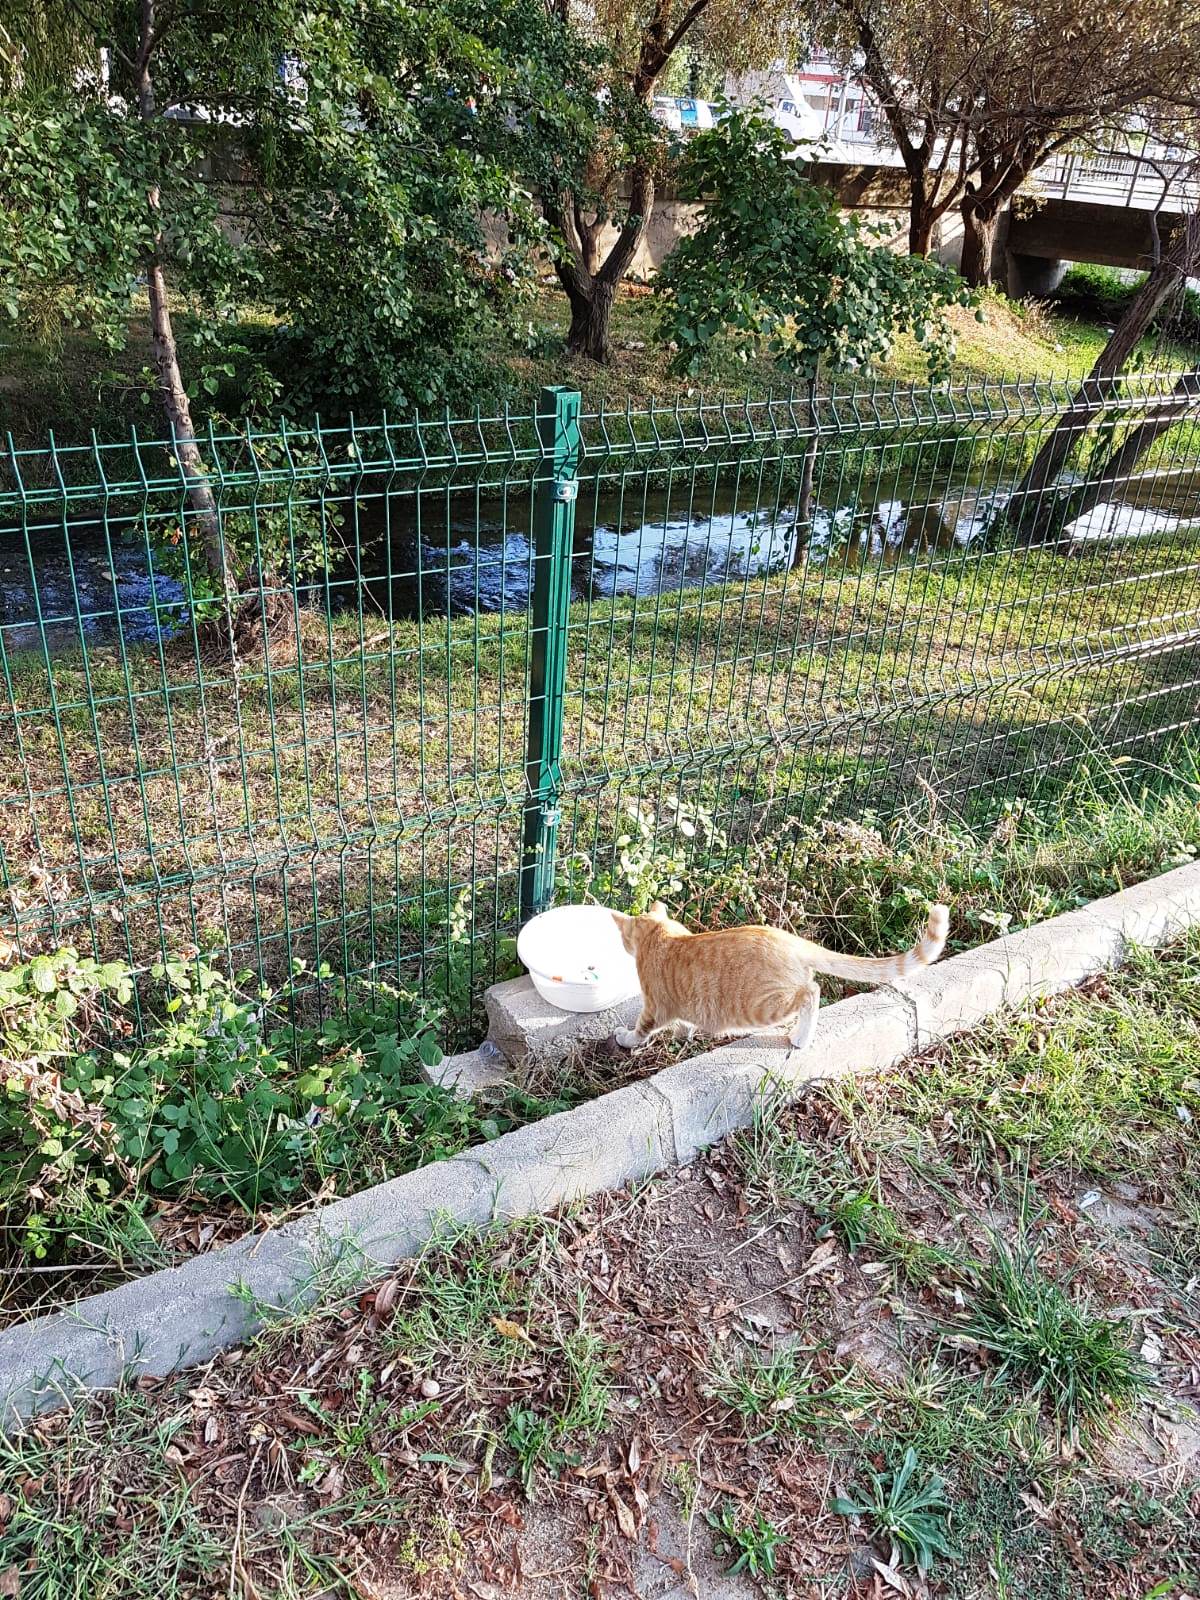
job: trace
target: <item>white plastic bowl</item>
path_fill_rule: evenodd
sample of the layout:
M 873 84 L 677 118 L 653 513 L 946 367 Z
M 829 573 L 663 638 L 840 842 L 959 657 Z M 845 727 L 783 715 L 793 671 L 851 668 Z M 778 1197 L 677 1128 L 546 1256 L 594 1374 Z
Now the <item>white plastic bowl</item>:
M 532 918 L 518 934 L 517 955 L 528 970 L 538 993 L 550 1004 L 567 1012 L 592 1012 L 601 1011 L 638 993 L 639 987 L 635 960 L 626 952 L 610 910 L 590 905 L 559 906 Z

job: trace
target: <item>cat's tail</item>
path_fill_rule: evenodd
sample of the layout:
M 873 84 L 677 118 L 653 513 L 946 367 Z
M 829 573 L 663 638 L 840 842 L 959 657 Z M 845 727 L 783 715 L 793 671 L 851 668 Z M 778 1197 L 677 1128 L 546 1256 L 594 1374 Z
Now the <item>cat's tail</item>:
M 839 954 L 816 944 L 808 944 L 805 958 L 815 970 L 837 977 L 861 983 L 889 983 L 909 976 L 938 960 L 944 948 L 948 930 L 948 907 L 936 903 L 930 910 L 925 930 L 919 941 L 906 952 L 891 957 L 868 958 Z

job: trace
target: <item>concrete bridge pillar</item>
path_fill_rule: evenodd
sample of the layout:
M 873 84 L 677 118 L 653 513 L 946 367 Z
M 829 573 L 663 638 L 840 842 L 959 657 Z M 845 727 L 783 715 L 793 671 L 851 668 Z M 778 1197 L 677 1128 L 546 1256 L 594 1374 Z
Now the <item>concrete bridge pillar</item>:
M 1010 249 L 1005 252 L 1007 278 L 1006 291 L 1010 299 L 1019 300 L 1029 297 L 1045 298 L 1052 294 L 1061 284 L 1069 265 L 1067 261 L 1020 253 Z

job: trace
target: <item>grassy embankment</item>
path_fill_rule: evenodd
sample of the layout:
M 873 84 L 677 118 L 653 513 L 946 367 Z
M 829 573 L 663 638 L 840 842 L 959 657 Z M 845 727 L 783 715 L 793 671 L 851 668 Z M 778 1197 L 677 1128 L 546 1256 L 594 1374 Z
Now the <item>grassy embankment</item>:
M 70 329 L 57 338 L 7 328 L 0 337 L 0 435 L 11 429 L 18 444 L 41 445 L 52 428 L 62 444 L 86 439 L 93 426 L 102 440 L 123 438 L 133 424 L 149 438 L 162 435 L 161 416 L 144 392 L 151 359 L 146 308 L 136 308 L 126 348 L 115 355 L 83 333 Z M 668 354 L 655 338 L 653 297 L 633 285 L 618 298 L 613 319 L 614 358 L 608 368 L 566 359 L 561 350 L 568 317 L 565 299 L 555 288 L 541 288 L 530 305 L 523 338 L 511 344 L 473 351 L 462 394 L 451 397 L 454 410 L 469 411 L 475 399 L 484 407 L 507 400 L 522 409 L 543 384 L 576 382 L 590 402 L 604 398 L 614 406 L 672 399 L 702 380 L 682 381 L 669 371 Z M 969 311 L 953 313 L 958 341 L 955 381 L 1003 377 L 1062 379 L 1083 375 L 1092 365 L 1123 302 L 1123 286 L 1085 274 L 1068 279 L 1060 308 L 1054 302 L 1015 304 L 996 293 L 985 296 L 982 324 Z M 736 398 L 786 386 L 777 368 L 765 360 L 747 362 L 717 353 L 702 383 Z M 1191 365 L 1196 347 L 1190 329 L 1161 345 L 1155 336 L 1143 342 L 1141 358 L 1162 366 Z M 905 337 L 878 370 L 880 379 L 919 380 L 925 371 L 916 343 Z M 241 413 L 239 363 L 245 359 L 234 354 L 235 375 L 211 402 L 215 411 L 236 416 Z M 261 336 L 265 327 L 250 310 L 243 319 L 246 333 Z M 179 318 L 186 353 L 187 313 Z

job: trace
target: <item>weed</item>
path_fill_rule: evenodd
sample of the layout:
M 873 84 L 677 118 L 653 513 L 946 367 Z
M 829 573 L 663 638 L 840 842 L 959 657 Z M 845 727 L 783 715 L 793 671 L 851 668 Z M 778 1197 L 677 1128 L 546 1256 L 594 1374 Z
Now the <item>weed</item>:
M 204 1575 L 228 1565 L 225 1541 L 204 1522 L 172 1460 L 172 1445 L 186 1423 L 186 1414 L 163 1414 L 153 1397 L 122 1392 L 114 1397 L 111 1412 L 102 1417 L 85 1406 L 64 1415 L 53 1428 L 0 1437 L 0 1495 L 9 1513 L 0 1528 L 0 1573 L 14 1566 L 21 1572 L 21 1600 L 91 1600 L 99 1594 L 121 1595 L 123 1600 L 160 1600 L 197 1589 Z M 40 1492 L 69 1459 L 77 1481 L 90 1481 L 90 1492 L 77 1500 Z M 129 1527 L 133 1516 L 139 1520 L 139 1538 L 124 1536 L 118 1524 Z
M 714 1547 L 718 1555 L 733 1558 L 726 1570 L 729 1575 L 746 1572 L 753 1576 L 772 1576 L 776 1570 L 776 1552 L 785 1541 L 785 1535 L 760 1512 L 746 1513 L 732 1502 L 724 1501 L 719 1508 L 706 1513 L 706 1519 L 714 1533 Z
M 858 1369 L 842 1386 L 842 1414 L 847 1422 L 864 1421 L 868 1427 L 861 1440 L 863 1452 L 872 1453 L 882 1447 L 895 1453 L 913 1447 L 922 1461 L 936 1467 L 960 1467 L 965 1460 L 990 1465 L 1014 1453 L 1027 1462 L 1037 1460 L 1048 1448 L 1040 1434 L 1037 1402 L 1024 1397 L 1013 1397 L 980 1379 L 968 1378 L 930 1357 L 909 1364 L 897 1380 L 886 1380 Z
M 819 1232 L 823 1234 L 834 1233 L 852 1253 L 894 1224 L 894 1213 L 889 1208 L 867 1193 L 860 1192 L 851 1195 L 834 1206 L 831 1221 Z
M 669 1470 L 669 1477 L 679 1501 L 680 1510 L 685 1521 L 690 1521 L 696 1502 L 699 1484 L 695 1466 L 690 1460 L 681 1460 L 672 1464 Z
M 1106 982 L 1104 993 L 1072 994 L 1003 1018 L 937 1051 L 915 1072 L 889 1083 L 887 1110 L 938 1131 L 938 1137 L 978 1167 L 990 1164 L 995 1149 L 1022 1165 L 1032 1157 L 1044 1165 L 1160 1185 L 1171 1167 L 1187 1157 L 1187 1128 L 1200 1117 L 1200 1020 L 1200 937 L 1193 933 L 1166 954 L 1134 953 L 1129 968 Z M 852 1115 L 867 1104 L 867 1092 L 850 1085 L 841 1098 Z
M 578 1433 L 595 1434 L 601 1431 L 608 1417 L 611 1395 L 611 1386 L 608 1375 L 610 1353 L 604 1340 L 587 1326 L 583 1289 L 578 1291 L 574 1325 L 564 1332 L 556 1320 L 556 1329 L 561 1379 L 550 1384 L 549 1393 L 557 1411 L 556 1425 L 563 1436 Z M 554 1354 L 554 1344 L 550 1343 L 550 1352 Z
M 1059 1423 L 1073 1438 L 1082 1422 L 1099 1420 L 1113 1407 L 1126 1407 L 1147 1391 L 1149 1375 L 1114 1322 L 1093 1316 L 1044 1275 L 1024 1230 L 1014 1247 L 993 1234 L 990 1261 L 983 1267 L 973 1305 L 963 1317 L 944 1326 L 955 1343 L 987 1351 L 997 1362 L 992 1375 L 996 1383 L 1015 1378 L 1032 1395 L 1048 1405 Z
M 845 1149 L 837 1146 L 818 1151 L 793 1133 L 783 1104 L 768 1100 L 758 1104 L 751 1130 L 735 1137 L 735 1148 L 752 1202 L 777 1210 L 786 1204 L 800 1203 L 815 1211 L 822 1220 L 819 1237 L 836 1236 L 851 1253 L 869 1247 L 873 1253 L 896 1267 L 906 1281 L 921 1286 L 946 1269 L 963 1270 L 958 1255 L 915 1237 L 894 1209 L 875 1194 L 864 1189 Z
M 577 1464 L 580 1457 L 571 1455 L 555 1444 L 560 1433 L 553 1420 L 537 1413 L 531 1408 L 512 1404 L 506 1414 L 504 1440 L 516 1459 L 518 1473 L 526 1499 L 534 1500 L 536 1475 L 539 1468 L 557 1473 L 570 1464 Z
M 758 1440 L 780 1431 L 800 1433 L 811 1431 L 827 1419 L 837 1398 L 836 1386 L 819 1387 L 810 1351 L 791 1347 L 764 1354 L 750 1349 L 734 1360 L 720 1347 L 710 1370 L 707 1392 L 742 1417 L 749 1428 L 759 1427 Z
M 439 1409 L 437 1402 L 430 1400 L 410 1406 L 397 1406 L 392 1398 L 385 1394 L 372 1398 L 377 1382 L 372 1372 L 364 1368 L 357 1373 L 346 1404 L 333 1411 L 308 1391 L 301 1391 L 297 1397 L 299 1405 L 321 1424 L 324 1432 L 320 1442 L 302 1446 L 303 1461 L 296 1479 L 302 1485 L 315 1485 L 326 1475 L 332 1461 L 362 1461 L 379 1490 L 388 1490 L 389 1480 L 383 1436 L 393 1439 Z
M 868 1468 L 869 1490 L 859 1492 L 856 1499 L 840 1497 L 832 1501 L 832 1509 L 840 1515 L 866 1519 L 874 1539 L 886 1539 L 890 1551 L 899 1550 L 901 1560 L 912 1562 L 922 1572 L 928 1571 L 939 1557 L 954 1558 L 948 1535 L 949 1506 L 941 1478 L 934 1474 L 922 1474 L 917 1453 L 909 1447 L 899 1467 L 881 1473 Z
M 1169 1202 L 1172 1215 L 1170 1223 L 1156 1228 L 1151 1240 L 1151 1250 L 1171 1280 L 1181 1290 L 1185 1298 L 1192 1300 L 1200 1289 L 1200 1165 L 1191 1154 L 1181 1171 L 1168 1186 Z
M 429 1243 L 412 1272 L 399 1307 L 385 1331 L 386 1348 L 420 1371 L 441 1362 L 454 1364 L 469 1383 L 483 1381 L 498 1367 L 501 1371 L 527 1353 L 523 1338 L 505 1330 L 526 1330 L 532 1314 L 542 1253 L 542 1219 L 535 1218 L 479 1233 L 459 1228 L 442 1232 Z
M 869 1192 L 856 1191 L 833 1203 L 828 1221 L 818 1230 L 819 1236 L 835 1234 L 852 1254 L 865 1248 L 896 1267 L 905 1280 L 917 1286 L 927 1283 L 940 1271 L 949 1268 L 961 1271 L 964 1264 L 955 1253 L 927 1243 L 909 1232 L 894 1209 Z
M 786 1112 L 786 1102 L 781 1098 L 770 1096 L 757 1101 L 749 1130 L 735 1134 L 733 1144 L 749 1197 L 756 1205 L 778 1211 L 793 1203 L 815 1207 L 823 1203 L 829 1192 L 830 1157 L 828 1152 L 817 1150 L 793 1133 Z

